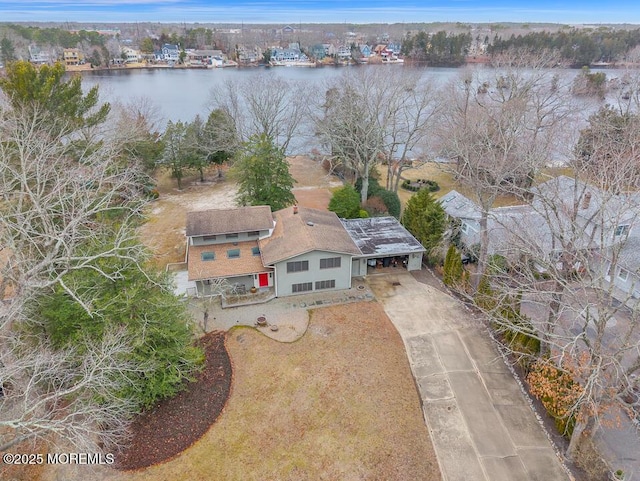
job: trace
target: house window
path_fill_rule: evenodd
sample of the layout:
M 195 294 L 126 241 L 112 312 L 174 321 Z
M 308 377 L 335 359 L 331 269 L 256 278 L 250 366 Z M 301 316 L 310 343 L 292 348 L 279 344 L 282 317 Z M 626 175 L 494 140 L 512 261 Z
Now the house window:
M 629 273 L 627 270 L 620 268 L 617 276 L 619 280 L 626 281 L 628 280 Z
M 252 255 L 255 256 L 259 256 L 260 254 L 260 250 L 258 246 L 252 248 Z
M 204 241 L 212 241 L 216 240 L 216 235 L 206 235 L 208 236 L 203 236 L 202 239 Z
M 310 291 L 312 290 L 312 283 L 310 282 L 306 283 L 293 284 L 292 287 L 292 293 L 296 293 Z
M 326 289 L 335 288 L 335 280 L 326 280 L 324 281 L 316 281 L 315 286 L 315 290 Z
M 297 261 L 287 262 L 287 273 L 300 272 L 309 270 L 309 265 L 308 261 L 304 260 L 306 261 Z
M 620 236 L 628 234 L 630 226 L 627 224 L 623 225 L 618 225 L 615 230 L 614 232 L 614 236 Z
M 246 234 L 250 237 L 254 237 L 259 236 L 259 231 L 250 231 Z
M 227 240 L 232 239 L 236 239 L 238 238 L 238 234 L 236 233 L 232 233 L 234 234 L 226 234 L 225 237 Z
M 230 259 L 239 258 L 240 256 L 240 249 L 229 249 L 231 250 L 227 250 L 227 257 Z
M 204 261 L 211 261 L 215 260 L 215 253 L 213 252 L 202 252 L 201 255 L 201 260 Z
M 341 267 L 341 258 L 339 257 L 336 257 L 332 258 L 326 258 L 320 259 L 320 269 L 337 268 Z

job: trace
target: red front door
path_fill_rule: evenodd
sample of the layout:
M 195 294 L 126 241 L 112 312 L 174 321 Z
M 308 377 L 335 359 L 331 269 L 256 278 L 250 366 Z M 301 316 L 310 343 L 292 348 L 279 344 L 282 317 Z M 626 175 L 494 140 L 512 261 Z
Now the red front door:
M 268 285 L 268 273 L 260 273 L 259 276 L 259 287 L 267 287 Z

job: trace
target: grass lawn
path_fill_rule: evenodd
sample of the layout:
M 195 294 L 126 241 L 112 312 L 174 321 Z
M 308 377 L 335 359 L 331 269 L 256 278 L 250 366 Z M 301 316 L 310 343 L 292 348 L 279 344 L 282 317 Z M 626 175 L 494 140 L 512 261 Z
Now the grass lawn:
M 323 308 L 313 311 L 309 330 L 300 340 L 292 344 L 278 343 L 249 328 L 237 328 L 228 333 L 227 346 L 234 370 L 231 396 L 222 414 L 208 432 L 192 446 L 171 461 L 135 472 L 101 471 L 95 478 L 121 481 L 200 480 L 208 479 L 231 480 L 440 480 L 440 474 L 429 435 L 422 416 L 419 398 L 410 371 L 402 341 L 379 304 L 369 302 Z
M 475 201 L 475 196 L 471 190 L 455 180 L 448 165 L 434 162 L 428 162 L 416 168 L 406 170 L 402 175 L 402 177 L 410 180 L 425 179 L 437 181 L 441 189 L 433 194 L 435 198 L 439 198 L 445 195 L 452 190 L 455 190 Z M 570 169 L 554 168 L 542 169 L 542 171 L 536 180 L 537 183 L 546 181 L 553 177 L 560 175 L 572 175 Z M 493 207 L 502 207 L 522 204 L 523 201 L 513 196 L 503 195 L 497 198 Z M 403 205 L 406 205 L 407 201 L 415 193 L 401 188 L 397 191 Z M 380 175 L 379 184 L 385 187 L 387 173 L 386 166 L 382 165 L 377 167 Z

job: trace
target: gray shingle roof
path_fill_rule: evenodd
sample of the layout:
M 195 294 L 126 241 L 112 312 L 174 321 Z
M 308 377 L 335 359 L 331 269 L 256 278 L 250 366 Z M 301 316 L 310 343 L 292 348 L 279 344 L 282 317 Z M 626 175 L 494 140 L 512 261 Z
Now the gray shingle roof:
M 290 207 L 274 213 L 276 224 L 272 235 L 259 241 L 260 248 L 264 264 L 271 265 L 289 258 L 316 250 L 356 255 L 361 253 L 343 226 L 336 214 L 332 212 L 302 207 L 298 207 L 298 213 L 294 215 L 294 209 Z
M 461 219 L 480 219 L 481 215 L 481 211 L 480 207 L 468 198 L 455 190 L 451 190 L 451 191 L 438 200 L 445 211 L 449 216 Z
M 225 234 L 265 230 L 273 228 L 273 218 L 269 206 L 252 206 L 229 209 L 215 209 L 203 211 L 187 212 L 186 235 L 189 237 L 196 236 Z

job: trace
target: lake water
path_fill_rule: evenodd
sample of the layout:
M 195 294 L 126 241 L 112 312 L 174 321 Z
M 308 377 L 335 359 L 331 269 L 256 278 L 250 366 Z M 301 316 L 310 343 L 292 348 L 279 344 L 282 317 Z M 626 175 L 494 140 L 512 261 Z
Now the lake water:
M 342 74 L 346 69 L 359 68 L 399 69 L 408 68 L 404 66 L 361 66 L 357 67 L 332 67 L 310 68 L 294 67 L 262 68 L 176 69 L 167 68 L 118 70 L 105 70 L 83 73 L 83 87 L 89 88 L 96 84 L 100 85 L 101 98 L 108 102 L 123 101 L 147 97 L 159 108 L 165 121 L 191 121 L 198 113 L 205 118 L 209 112 L 208 103 L 210 91 L 221 86 L 228 80 L 243 80 L 255 75 L 276 76 L 296 81 L 309 82 L 309 88 L 321 87 L 324 82 Z M 451 78 L 460 70 L 456 69 L 439 68 L 428 70 L 428 74 L 439 80 Z
M 280 77 L 290 80 L 308 83 L 308 89 L 317 89 L 318 94 L 324 96 L 324 84 L 329 80 L 343 74 L 346 70 L 359 68 L 374 69 L 402 69 L 417 68 L 400 65 L 371 65 L 365 66 L 307 68 L 297 67 L 258 68 L 186 69 L 156 68 L 152 69 L 106 70 L 83 73 L 83 87 L 89 88 L 96 84 L 100 86 L 101 99 L 112 103 L 129 101 L 141 98 L 148 98 L 157 108 L 164 121 L 191 121 L 197 114 L 206 119 L 210 110 L 208 106 L 211 91 L 222 86 L 228 80 L 243 80 L 252 76 L 263 75 Z M 454 68 L 429 68 L 423 67 L 417 69 L 423 72 L 423 79 L 442 85 L 461 73 L 462 69 Z M 313 139 L 300 139 L 300 146 L 294 141 L 290 147 L 290 153 L 307 152 L 311 150 Z M 625 70 L 600 70 L 606 73 L 608 79 L 622 76 Z M 595 110 L 600 103 L 585 103 L 585 112 Z M 580 70 L 562 70 L 562 74 L 572 77 L 578 74 Z M 469 68 L 487 69 L 488 74 L 492 70 L 482 65 Z

